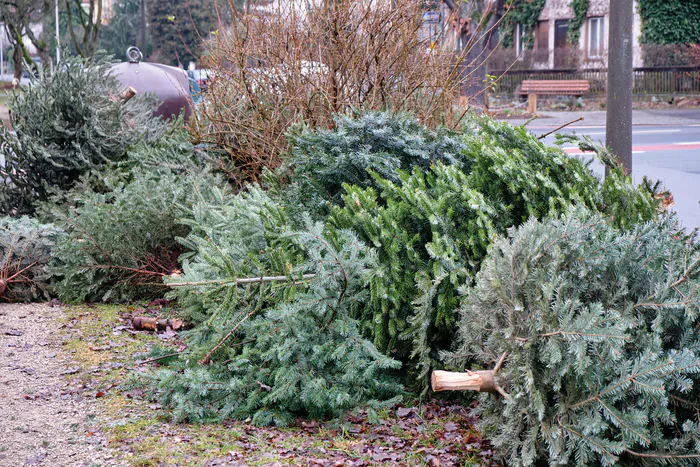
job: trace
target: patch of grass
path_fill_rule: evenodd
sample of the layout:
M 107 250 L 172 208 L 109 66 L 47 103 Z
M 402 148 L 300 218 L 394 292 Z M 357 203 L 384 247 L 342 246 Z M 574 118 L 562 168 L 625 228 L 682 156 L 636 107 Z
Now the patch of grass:
M 245 422 L 230 422 L 223 424 L 174 424 L 169 422 L 165 411 L 148 399 L 136 375 L 149 369 L 139 365 L 154 344 L 175 346 L 179 343 L 163 343 L 156 335 L 145 332 L 133 334 L 119 327 L 125 324 L 119 315 L 129 311 L 125 306 L 66 306 L 62 330 L 64 347 L 70 354 L 80 373 L 66 376 L 88 387 L 84 397 L 93 397 L 102 392 L 91 409 L 97 415 L 88 422 L 98 427 L 125 464 L 145 467 L 166 465 L 199 466 L 210 460 L 219 459 L 241 461 L 252 467 L 274 465 L 308 465 L 311 458 L 336 461 L 363 460 L 369 465 L 426 465 L 427 455 L 436 450 L 459 450 L 457 465 L 486 465 L 478 455 L 479 448 L 458 446 L 444 435 L 463 422 L 458 414 L 446 411 L 438 416 L 433 408 L 417 406 L 413 415 L 403 419 L 397 417 L 395 410 L 383 409 L 376 414 L 376 423 L 370 423 L 367 414 L 329 423 L 300 422 L 299 426 L 281 429 L 255 427 Z M 399 459 L 393 464 L 378 460 L 374 456 L 377 450 L 399 453 Z M 481 439 L 470 427 L 460 427 L 460 436 Z

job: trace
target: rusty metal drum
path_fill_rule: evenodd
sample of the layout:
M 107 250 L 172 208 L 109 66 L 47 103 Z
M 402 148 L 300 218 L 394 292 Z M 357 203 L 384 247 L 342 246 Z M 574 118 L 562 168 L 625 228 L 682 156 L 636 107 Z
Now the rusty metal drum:
M 131 86 L 138 94 L 149 93 L 154 94 L 161 103 L 155 112 L 155 116 L 162 116 L 166 118 L 176 117 L 183 113 L 186 120 L 190 117 L 192 111 L 191 106 L 192 101 L 190 91 L 189 81 L 186 72 L 180 68 L 156 63 L 142 62 L 142 53 L 135 47 L 131 47 L 126 51 L 130 61 L 114 64 L 112 70 L 114 75 L 124 87 Z

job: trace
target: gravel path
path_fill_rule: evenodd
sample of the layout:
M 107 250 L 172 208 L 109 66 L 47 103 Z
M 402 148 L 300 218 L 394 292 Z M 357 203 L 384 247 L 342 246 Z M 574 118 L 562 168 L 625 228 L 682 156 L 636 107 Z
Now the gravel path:
M 78 370 L 71 366 L 70 355 L 62 349 L 58 321 L 63 315 L 60 307 L 53 307 L 48 304 L 0 304 L 0 466 L 105 466 L 118 465 L 106 447 L 106 441 L 91 424 L 96 424 L 96 415 L 93 409 L 94 398 L 83 397 L 84 388 L 78 380 L 70 381 L 66 376 Z

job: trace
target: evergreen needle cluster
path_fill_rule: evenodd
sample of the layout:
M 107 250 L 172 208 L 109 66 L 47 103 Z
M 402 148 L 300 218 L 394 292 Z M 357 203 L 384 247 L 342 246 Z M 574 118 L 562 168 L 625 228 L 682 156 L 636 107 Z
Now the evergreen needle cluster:
M 284 264 L 288 279 L 279 283 L 255 282 L 239 287 L 233 282 L 215 284 L 203 280 L 200 285 L 192 284 L 198 294 L 212 298 L 211 317 L 194 330 L 190 340 L 204 345 L 191 345 L 180 359 L 155 375 L 158 392 L 162 402 L 173 408 L 176 419 L 202 420 L 252 417 L 253 423 L 287 425 L 299 414 L 314 418 L 336 417 L 358 406 L 374 409 L 395 404 L 404 389 L 390 373 L 401 366 L 400 362 L 384 355 L 361 335 L 358 322 L 352 318 L 367 299 L 364 276 L 377 263 L 373 250 L 369 249 L 350 231 L 327 231 L 321 223 L 312 224 L 308 217 L 303 231 L 276 230 L 267 234 L 260 212 L 272 208 L 263 193 L 254 191 L 252 198 L 259 208 L 253 213 L 237 212 L 237 216 L 260 235 L 253 241 L 291 244 L 284 250 L 302 253 L 305 260 L 296 265 Z M 258 261 L 255 267 L 265 270 L 277 262 L 271 257 L 271 261 Z M 186 277 L 193 276 L 194 269 L 186 268 Z M 245 258 L 232 256 L 234 262 Z M 225 299 L 217 304 L 217 295 Z M 219 264 L 219 268 L 232 265 Z
M 54 260 L 50 269 L 58 280 L 57 291 L 63 301 L 106 301 L 159 298 L 166 292 L 162 277 L 178 273 L 181 266 L 180 256 L 187 250 L 176 239 L 188 236 L 190 228 L 182 220 L 191 205 L 201 199 L 208 199 L 220 181 L 207 170 L 186 138 L 186 133 L 175 123 L 172 131 L 155 144 L 140 144 L 129 150 L 122 162 L 81 179 L 75 188 L 63 193 L 60 197 L 65 200 L 59 207 L 50 202 L 44 207 L 46 217 L 50 218 L 67 233 L 58 240 L 53 252 Z
M 7 215 L 31 214 L 36 210 L 38 202 L 48 199 L 51 194 L 71 188 L 82 175 L 109 162 L 122 159 L 128 148 L 141 139 L 156 141 L 164 129 L 164 123 L 152 117 L 154 100 L 142 94 L 126 102 L 118 96 L 122 86 L 110 72 L 111 63 L 108 57 L 98 54 L 88 60 L 70 56 L 65 58 L 53 74 L 41 70 L 37 77 L 30 77 L 30 83 L 19 92 L 12 93 L 9 105 L 11 122 L 14 133 L 5 128 L 0 133 L 4 164 L 0 169 L 0 180 L 10 183 L 0 183 L 0 213 Z

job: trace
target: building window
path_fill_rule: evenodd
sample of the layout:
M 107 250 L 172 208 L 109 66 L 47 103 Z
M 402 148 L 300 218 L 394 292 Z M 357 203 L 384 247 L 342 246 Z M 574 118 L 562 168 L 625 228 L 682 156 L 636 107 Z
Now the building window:
M 515 51 L 518 59 L 522 59 L 524 54 L 523 54 L 525 47 L 525 27 L 521 24 L 516 24 L 515 29 L 514 39 L 515 43 Z
M 605 49 L 604 34 L 604 17 L 593 17 L 588 19 L 588 56 L 592 58 L 601 58 Z
M 549 58 L 549 21 L 538 21 L 537 28 L 535 34 L 535 60 L 538 62 L 547 62 Z
M 419 39 L 429 44 L 432 44 L 438 40 L 441 29 L 441 16 L 439 11 L 429 11 L 423 13 L 421 27 L 419 31 Z

